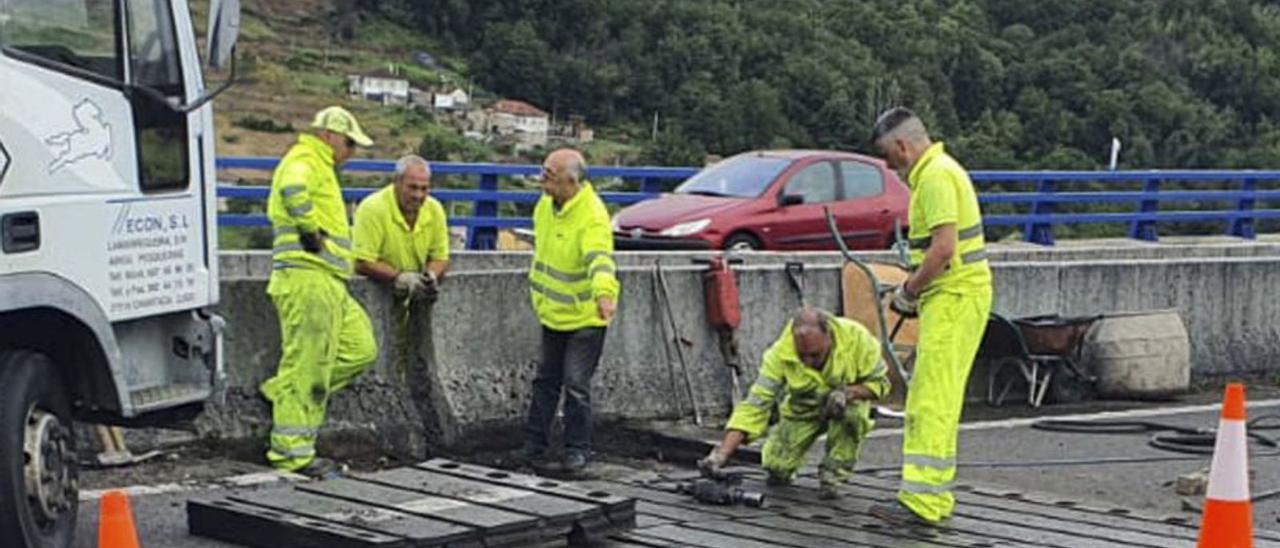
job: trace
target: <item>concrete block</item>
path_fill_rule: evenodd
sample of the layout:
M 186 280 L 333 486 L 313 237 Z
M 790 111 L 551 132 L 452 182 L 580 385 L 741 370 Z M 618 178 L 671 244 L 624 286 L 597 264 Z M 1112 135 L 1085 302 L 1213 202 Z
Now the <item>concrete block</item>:
M 435 307 L 416 306 L 406 315 L 385 288 L 362 279 L 351 282 L 352 293 L 370 313 L 381 351 L 377 362 L 356 383 L 333 399 L 321 442 L 349 437 L 401 451 L 424 452 L 427 443 L 456 446 L 515 441 L 483 435 L 496 429 L 508 432 L 523 419 L 540 350 L 541 330 L 528 302 L 527 253 L 461 253 Z M 1170 308 L 1178 311 L 1190 336 L 1192 375 L 1212 375 L 1275 370 L 1280 352 L 1280 301 L 1269 297 L 1280 284 L 1280 243 L 1261 245 L 1208 246 L 1132 246 L 1115 249 L 1002 247 L 993 266 L 996 287 L 995 310 L 1014 317 L 1056 313 L 1071 316 Z M 703 266 L 690 263 L 698 254 L 625 254 L 618 254 L 623 288 L 619 314 L 609 333 L 592 389 L 598 418 L 657 419 L 691 415 L 690 400 L 666 318 L 655 297 L 654 261 L 662 261 L 671 293 L 671 307 L 682 336 L 692 344 L 685 348 L 689 377 L 702 411 L 719 415 L 729 410 L 731 377 L 720 355 L 716 335 L 706 324 L 702 287 Z M 257 386 L 274 372 L 279 358 L 279 330 L 274 310 L 265 292 L 270 253 L 245 254 L 246 275 L 233 275 L 240 259 L 226 258 L 220 311 L 228 321 L 225 350 L 230 387 L 225 404 L 213 406 L 202 420 L 206 437 L 256 440 L 259 449 L 270 422 L 270 409 L 257 394 Z M 737 335 L 746 371 L 740 381 L 744 388 L 754 380 L 760 355 L 777 338 L 788 316 L 800 303 L 782 267 L 787 259 L 806 262 L 806 301 L 836 311 L 840 302 L 838 253 L 811 254 L 758 254 L 736 270 L 744 319 Z M 1141 258 L 1167 252 L 1176 258 Z M 476 270 L 459 268 L 467 260 Z M 516 265 L 494 270 L 488 265 Z
M 248 255 L 244 253 L 221 253 L 218 257 L 218 266 L 220 278 L 235 278 L 248 276 Z
M 266 278 L 270 275 L 272 268 L 272 256 L 270 251 L 252 251 L 245 254 L 247 261 L 247 276 Z

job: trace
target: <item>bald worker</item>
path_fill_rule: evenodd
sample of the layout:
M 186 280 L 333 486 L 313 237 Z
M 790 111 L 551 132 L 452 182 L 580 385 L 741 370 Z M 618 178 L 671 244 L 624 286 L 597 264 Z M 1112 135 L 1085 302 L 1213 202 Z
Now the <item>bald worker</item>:
M 528 465 L 540 466 L 548 450 L 550 429 L 563 390 L 564 397 L 564 470 L 571 473 L 581 471 L 590 459 L 593 421 L 591 403 L 590 384 L 601 355 L 607 327 L 615 314 L 620 288 L 613 256 L 613 243 L 609 212 L 585 176 L 586 163 L 581 153 L 572 149 L 559 149 L 549 154 L 543 164 L 541 180 L 543 195 L 535 206 L 533 221 L 535 237 L 533 262 L 529 275 L 532 306 L 542 326 L 541 358 L 533 385 L 522 458 Z
M 872 429 L 871 403 L 884 399 L 890 391 L 887 368 L 881 357 L 881 344 L 865 327 L 853 320 L 837 317 L 821 309 L 806 307 L 795 314 L 776 341 L 763 355 L 759 374 L 746 399 L 738 403 L 731 416 L 722 442 L 697 464 L 700 470 L 713 477 L 740 446 L 764 435 L 774 403 L 781 399 L 781 420 L 768 433 L 762 455 L 762 465 L 768 473 L 768 484 L 789 485 L 804 462 L 806 453 L 820 435 L 826 434 L 826 453 L 819 467 L 820 498 L 829 500 L 839 498 L 838 488 L 852 473 L 863 441 Z

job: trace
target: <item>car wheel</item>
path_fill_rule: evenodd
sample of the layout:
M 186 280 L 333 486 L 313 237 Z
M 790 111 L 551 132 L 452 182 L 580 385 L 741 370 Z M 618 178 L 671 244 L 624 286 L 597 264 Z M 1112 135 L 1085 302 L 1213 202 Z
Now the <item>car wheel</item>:
M 758 250 L 762 248 L 761 242 L 753 235 L 746 233 L 735 233 L 724 242 L 723 247 L 725 250 L 736 251 L 747 251 Z
M 78 466 L 69 404 L 53 362 L 45 355 L 23 350 L 0 351 L 0 546 L 24 546 L 36 548 L 63 548 L 71 545 L 77 518 L 78 504 Z

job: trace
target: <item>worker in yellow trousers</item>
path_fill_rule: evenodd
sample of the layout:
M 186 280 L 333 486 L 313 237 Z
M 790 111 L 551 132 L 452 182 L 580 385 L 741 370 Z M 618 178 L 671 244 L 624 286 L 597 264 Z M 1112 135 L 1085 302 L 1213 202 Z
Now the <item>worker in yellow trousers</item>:
M 339 468 L 332 460 L 316 457 L 315 441 L 330 397 L 357 377 L 378 355 L 371 324 L 366 312 L 350 295 L 345 284 L 353 270 L 351 232 L 335 170 L 353 155 L 356 147 L 373 144 L 351 113 L 339 107 L 329 107 L 316 114 L 312 126 L 314 133 L 301 135 L 276 168 L 268 201 L 268 215 L 273 227 L 273 268 L 267 290 L 277 310 L 282 338 L 282 354 L 276 375 L 261 385 L 261 391 L 273 407 L 273 422 L 267 459 L 274 468 L 321 478 L 333 474 Z
M 951 488 L 956 474 L 957 433 L 969 373 L 986 327 L 992 299 L 992 277 L 984 241 L 982 220 L 974 187 L 965 169 L 946 152 L 941 142 L 934 143 L 920 117 L 901 107 L 888 110 L 877 119 L 871 138 L 891 169 L 897 170 L 910 187 L 909 222 L 912 274 L 895 292 L 891 306 L 902 315 L 919 315 L 919 330 L 915 363 L 907 393 L 903 449 L 902 479 L 896 501 L 871 506 L 871 514 L 889 522 L 935 524 L 951 516 L 956 502 Z
M 819 496 L 824 499 L 838 499 L 838 487 L 852 474 L 862 443 L 873 427 L 870 405 L 888 396 L 890 385 L 878 340 L 861 324 L 814 308 L 806 308 L 798 312 L 763 356 L 759 374 L 746 399 L 738 403 L 731 416 L 722 442 L 697 464 L 701 471 L 714 476 L 740 446 L 764 435 L 774 403 L 786 393 L 781 405 L 781 421 L 768 432 L 762 455 L 762 465 L 767 471 L 769 484 L 789 484 L 805 461 L 806 453 L 821 434 L 826 434 L 827 451 L 819 469 Z

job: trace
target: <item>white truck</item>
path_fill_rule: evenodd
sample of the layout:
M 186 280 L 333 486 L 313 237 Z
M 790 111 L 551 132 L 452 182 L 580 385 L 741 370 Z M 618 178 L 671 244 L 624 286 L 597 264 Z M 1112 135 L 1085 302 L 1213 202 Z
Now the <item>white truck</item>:
M 76 525 L 78 490 L 74 420 L 123 425 L 158 424 L 192 417 L 216 389 L 221 370 L 219 318 L 208 310 L 218 299 L 213 116 L 209 101 L 235 79 L 233 47 L 239 25 L 238 1 L 213 0 L 209 8 L 208 62 L 218 68 L 231 58 L 232 73 L 218 90 L 206 90 L 187 0 L 0 0 L 0 547 L 69 547 Z

